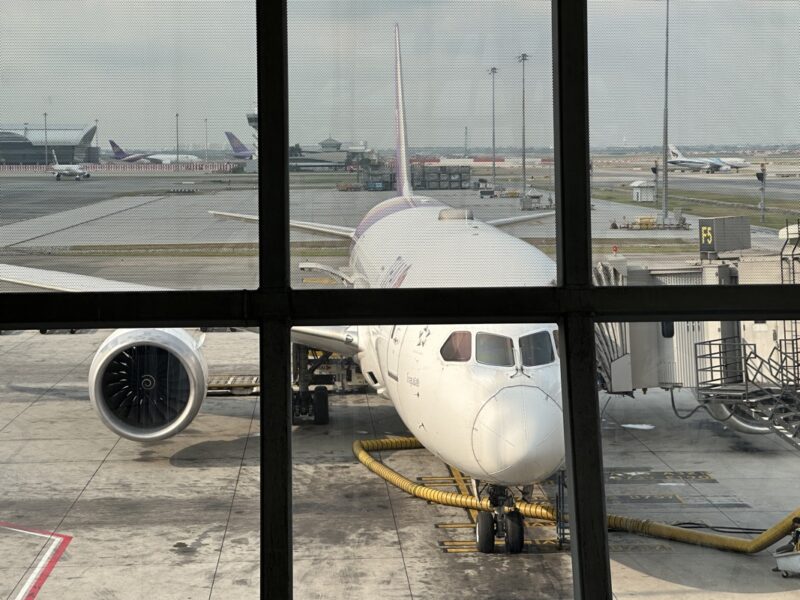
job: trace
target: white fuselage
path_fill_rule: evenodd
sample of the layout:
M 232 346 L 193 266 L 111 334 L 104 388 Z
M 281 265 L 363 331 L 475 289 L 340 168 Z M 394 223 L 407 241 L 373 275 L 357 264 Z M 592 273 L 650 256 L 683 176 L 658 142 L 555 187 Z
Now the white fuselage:
M 53 174 L 57 176 L 66 176 L 79 178 L 88 176 L 88 172 L 79 165 L 64 165 L 58 164 L 51 166 Z
M 559 363 L 556 346 L 557 327 L 552 324 L 502 324 L 498 325 L 390 325 L 357 327 L 360 351 L 357 357 L 366 378 L 380 393 L 391 399 L 407 428 L 433 453 L 477 480 L 508 485 L 522 485 L 544 480 L 564 465 L 564 444 Z M 388 199 L 371 210 L 357 228 L 351 254 L 351 267 L 356 287 L 404 287 L 533 286 L 551 285 L 556 275 L 554 262 L 536 248 L 485 223 L 465 218 L 466 214 L 428 197 Z M 523 351 L 519 338 L 537 334 L 539 356 L 533 360 L 529 343 Z M 452 334 L 459 339 L 457 356 L 448 356 L 443 347 Z

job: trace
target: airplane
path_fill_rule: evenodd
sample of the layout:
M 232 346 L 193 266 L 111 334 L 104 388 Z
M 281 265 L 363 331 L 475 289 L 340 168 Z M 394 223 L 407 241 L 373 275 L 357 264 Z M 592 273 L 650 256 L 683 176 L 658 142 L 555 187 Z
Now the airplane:
M 250 160 L 256 157 L 256 152 L 248 147 L 239 140 L 237 136 L 231 132 L 224 132 L 232 149 L 232 155 L 236 158 Z
M 78 164 L 66 165 L 59 164 L 55 150 L 56 149 L 52 149 L 53 159 L 54 157 L 54 163 L 52 166 L 52 172 L 55 176 L 56 180 L 60 181 L 62 176 L 74 177 L 76 181 L 80 181 L 83 178 L 89 178 L 91 174 Z
M 689 158 L 684 156 L 676 146 L 669 144 L 669 149 L 670 159 L 666 162 L 676 170 L 704 171 L 708 173 L 717 172 L 727 172 L 734 168 L 738 172 L 739 169 L 749 167 L 750 163 L 741 158 L 729 157 L 709 157 Z
M 734 169 L 738 172 L 739 169 L 744 168 L 751 166 L 751 163 L 741 158 L 735 157 L 721 157 L 716 160 L 718 160 Z
M 565 466 L 565 450 L 557 324 L 447 324 L 328 326 L 293 326 L 292 342 L 324 351 L 336 351 L 357 361 L 371 386 L 392 402 L 404 424 L 431 453 L 471 477 L 475 493 L 489 498 L 493 512 L 480 512 L 474 530 L 480 552 L 493 552 L 496 538 L 504 538 L 508 552 L 521 552 L 524 542 L 524 520 L 514 505 L 512 490 L 519 487 L 528 498 L 534 483 L 547 479 Z M 353 228 L 291 220 L 293 228 L 349 239 L 352 245 L 349 266 L 341 269 L 314 263 L 301 263 L 301 270 L 321 270 L 356 288 L 379 287 L 547 286 L 555 284 L 556 263 L 537 248 L 500 230 L 501 226 L 553 215 L 552 211 L 486 221 L 477 221 L 469 210 L 450 207 L 433 198 L 413 193 L 409 171 L 399 27 L 395 25 L 394 42 L 397 196 L 379 203 Z M 118 329 L 101 344 L 90 365 L 89 397 L 102 422 L 118 435 L 140 442 L 161 440 L 181 432 L 197 415 L 207 390 L 208 370 L 201 350 L 202 342 L 181 328 Z M 0 264 L 0 279 L 58 290 L 159 289 L 96 278 Z M 327 422 L 328 402 L 326 388 L 316 388 L 311 401 L 316 421 Z M 257 221 L 258 216 L 215 212 L 220 217 Z
M 201 162 L 200 158 L 194 155 L 182 154 L 146 153 L 142 153 L 132 154 L 125 151 L 117 144 L 112 140 L 108 140 L 113 151 L 113 157 L 117 160 L 125 162 L 136 162 L 143 160 L 151 163 L 162 164 L 169 164 L 177 162 L 182 162 L 186 163 L 193 162 Z

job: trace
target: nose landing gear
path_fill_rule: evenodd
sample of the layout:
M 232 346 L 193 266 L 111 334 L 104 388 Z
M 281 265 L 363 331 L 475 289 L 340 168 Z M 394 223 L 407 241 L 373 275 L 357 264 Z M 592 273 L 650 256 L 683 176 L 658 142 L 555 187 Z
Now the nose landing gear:
M 482 553 L 493 553 L 495 544 L 495 540 L 499 538 L 504 539 L 506 552 L 513 554 L 522 552 L 524 545 L 524 536 L 525 532 L 523 515 L 515 508 L 514 499 L 508 488 L 503 486 L 489 485 L 488 492 L 490 502 L 493 508 L 493 512 L 480 512 L 477 517 L 476 524 L 476 542 L 478 551 Z

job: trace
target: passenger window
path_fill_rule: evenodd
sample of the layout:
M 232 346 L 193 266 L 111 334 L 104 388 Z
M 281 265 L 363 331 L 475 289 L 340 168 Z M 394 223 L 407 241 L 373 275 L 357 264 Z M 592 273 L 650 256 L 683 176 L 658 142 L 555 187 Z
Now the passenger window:
M 445 361 L 464 362 L 471 360 L 471 333 L 467 331 L 456 331 L 450 335 L 441 348 L 440 353 L 442 357 Z
M 513 342 L 510 338 L 493 334 L 479 333 L 476 336 L 476 360 L 480 363 L 495 366 L 514 366 Z
M 545 331 L 540 331 L 520 338 L 520 348 L 523 366 L 537 366 L 552 363 L 555 358 L 552 344 L 549 332 Z

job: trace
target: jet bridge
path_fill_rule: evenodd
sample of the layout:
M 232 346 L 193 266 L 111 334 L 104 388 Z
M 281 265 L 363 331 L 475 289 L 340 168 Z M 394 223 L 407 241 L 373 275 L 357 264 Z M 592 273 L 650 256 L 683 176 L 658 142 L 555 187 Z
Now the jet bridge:
M 597 323 L 596 328 L 598 371 L 604 388 L 611 393 L 630 393 L 634 390 L 655 387 L 670 389 L 680 387 L 693 389 L 698 401 L 716 418 L 745 433 L 774 433 L 800 449 L 800 327 L 797 320 L 763 320 L 759 321 L 706 321 L 643 323 Z M 800 283 L 800 238 L 787 227 L 786 241 L 779 255 L 741 257 L 727 260 L 699 261 L 671 267 L 647 267 L 630 265 L 624 257 L 618 256 L 596 265 L 593 274 L 595 285 L 721 285 L 779 283 L 790 285 Z

